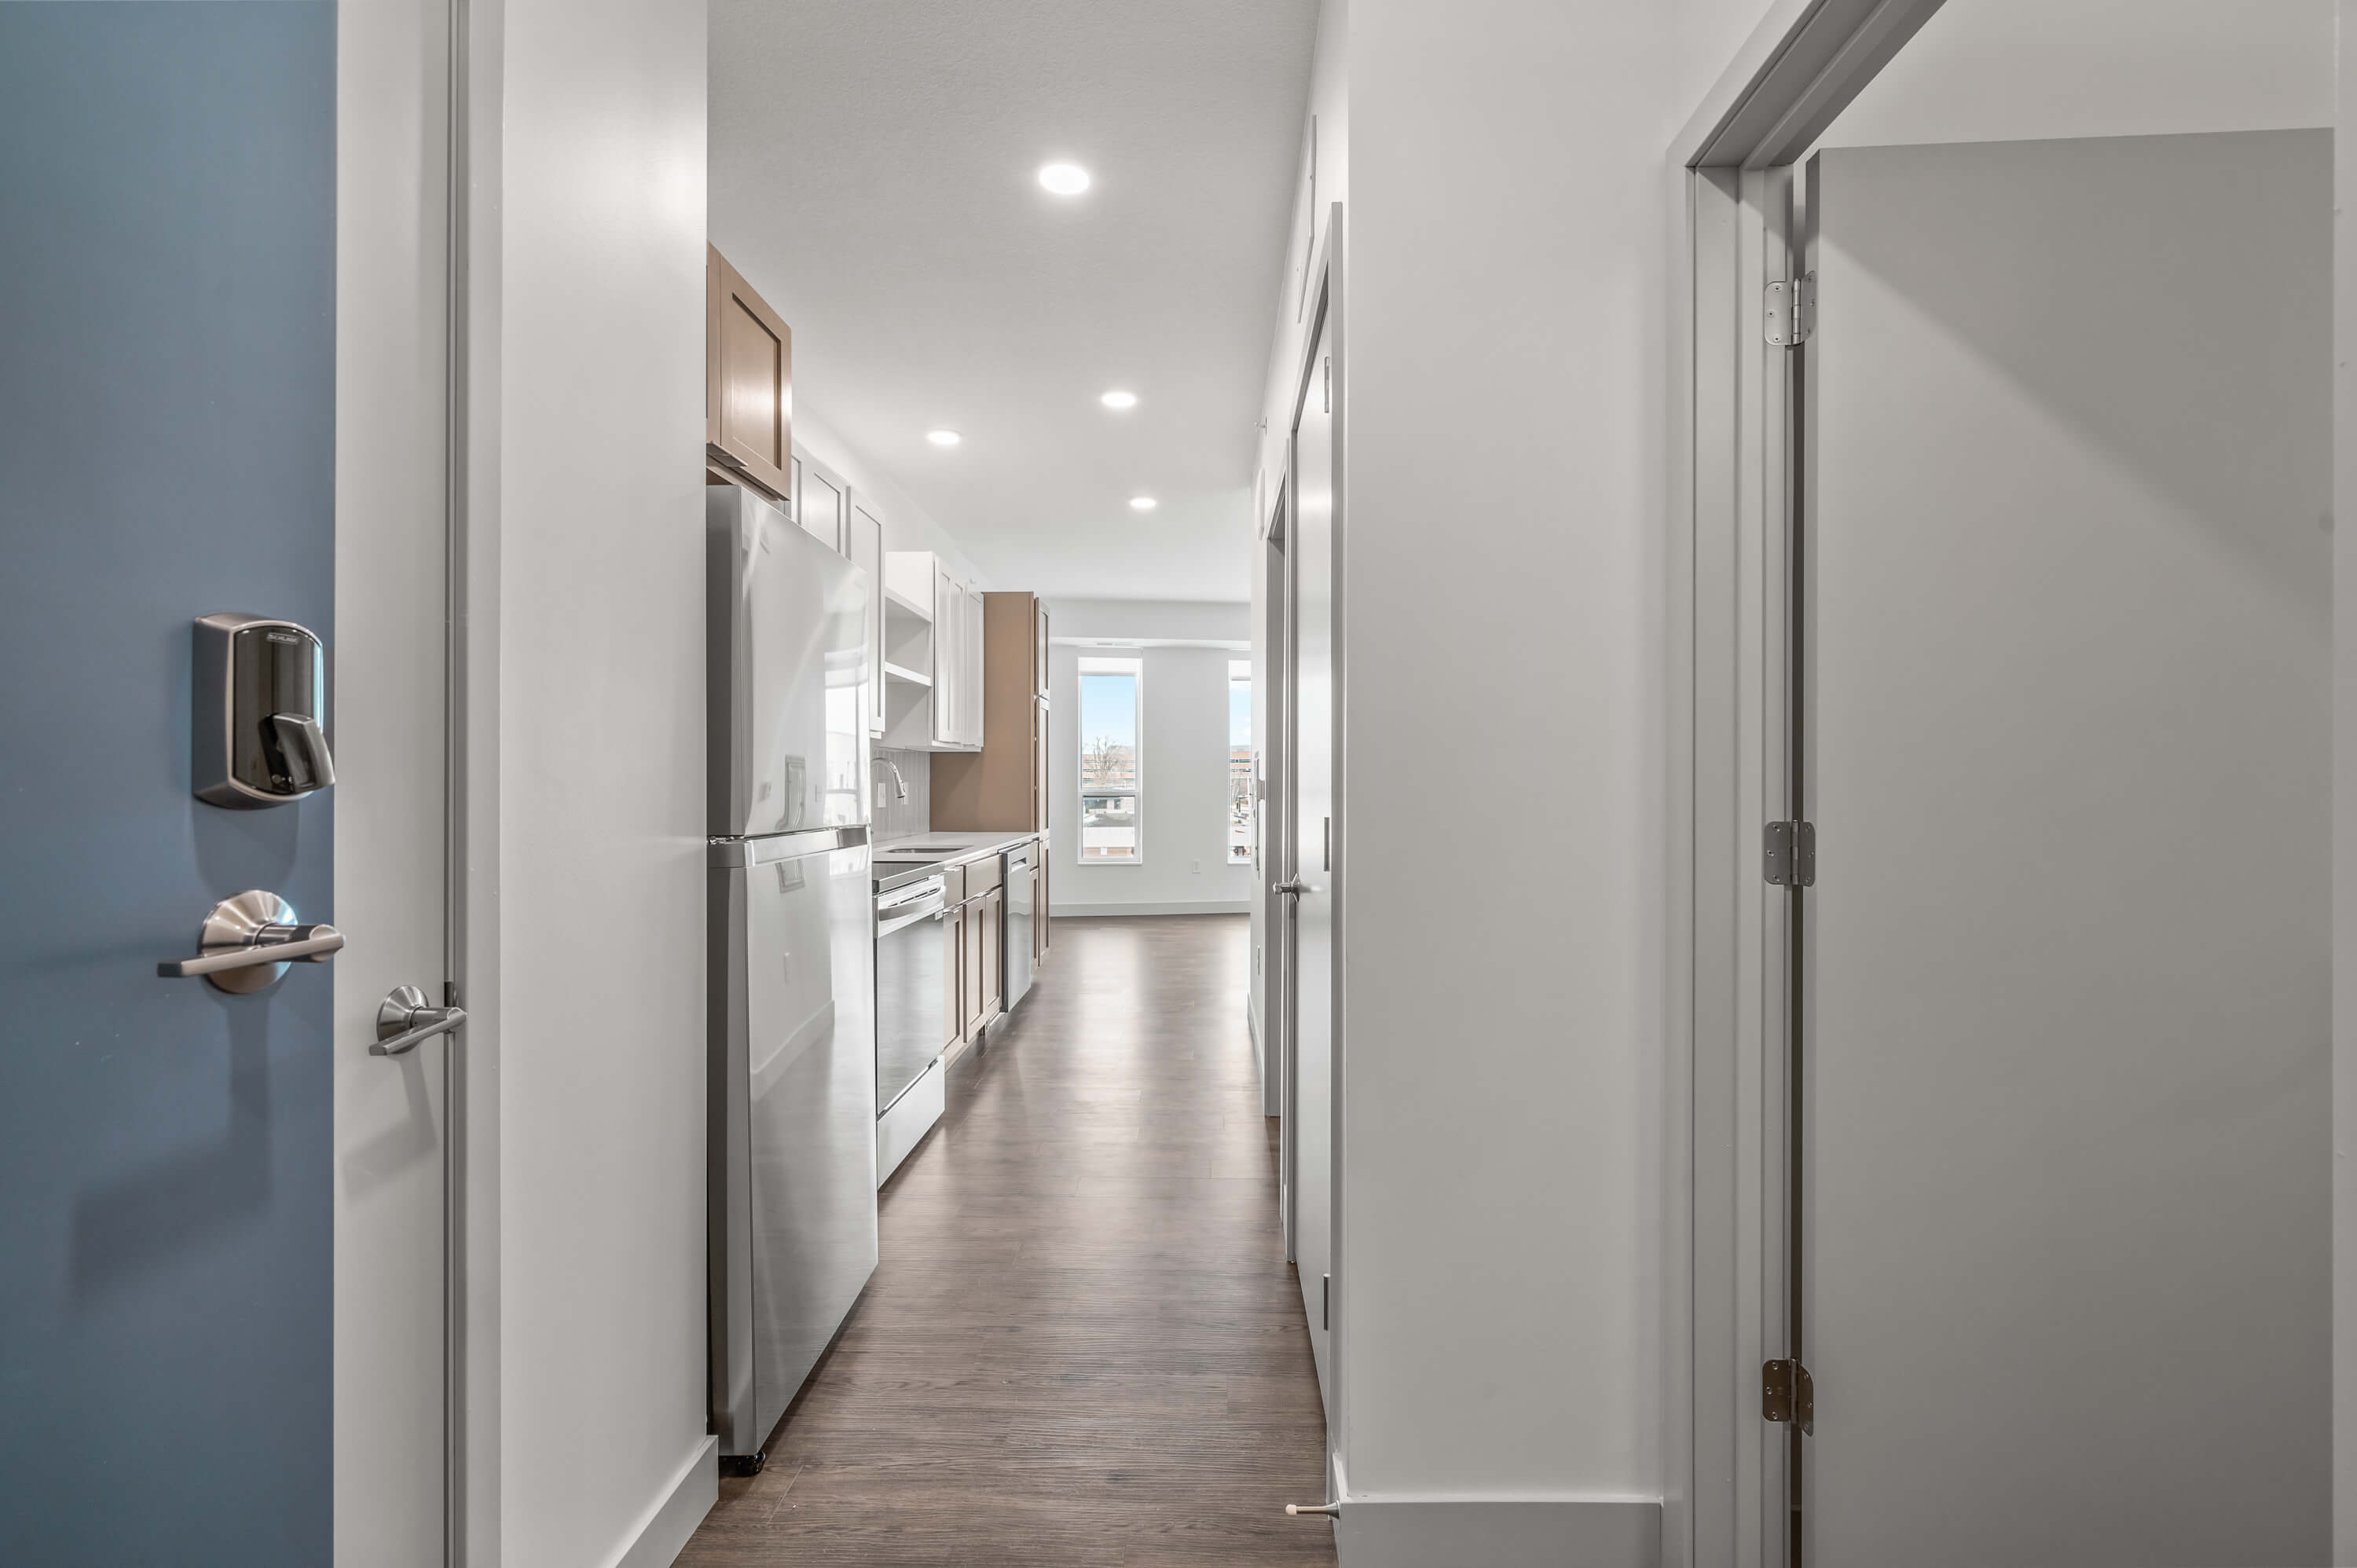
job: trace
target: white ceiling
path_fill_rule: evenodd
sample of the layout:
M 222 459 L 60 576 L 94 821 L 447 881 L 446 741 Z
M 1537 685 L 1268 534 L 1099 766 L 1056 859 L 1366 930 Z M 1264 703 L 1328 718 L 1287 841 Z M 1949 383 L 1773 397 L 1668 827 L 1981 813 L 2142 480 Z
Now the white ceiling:
M 1311 0 L 716 0 L 711 7 L 710 230 L 713 239 L 794 329 L 795 397 L 953 535 L 992 586 L 1087 597 L 1237 601 L 1248 598 L 1255 429 L 1290 228 L 1317 10 Z M 1035 184 L 1039 164 L 1080 162 L 1095 180 L 1082 198 L 1052 198 Z M 1097 402 L 1110 387 L 1136 392 L 1140 406 L 1116 415 Z M 938 425 L 961 431 L 964 444 L 944 452 L 924 439 Z M 1126 505 L 1138 493 L 1160 500 L 1147 515 Z

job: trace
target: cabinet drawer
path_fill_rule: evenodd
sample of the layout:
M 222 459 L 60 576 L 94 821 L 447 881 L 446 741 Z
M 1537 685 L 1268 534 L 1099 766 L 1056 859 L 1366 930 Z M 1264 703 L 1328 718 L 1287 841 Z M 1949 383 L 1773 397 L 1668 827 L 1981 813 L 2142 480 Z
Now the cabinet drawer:
M 969 899 L 1002 886 L 1004 878 L 1004 855 L 995 855 L 984 860 L 967 863 L 963 868 L 964 872 L 963 897 Z

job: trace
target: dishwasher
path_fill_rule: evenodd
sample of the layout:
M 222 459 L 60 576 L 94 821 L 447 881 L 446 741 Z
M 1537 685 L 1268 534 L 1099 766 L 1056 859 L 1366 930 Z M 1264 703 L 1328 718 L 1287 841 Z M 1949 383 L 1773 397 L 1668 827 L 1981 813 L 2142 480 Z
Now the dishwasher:
M 1034 873 L 1036 842 L 1028 841 L 1006 853 L 1005 876 L 1005 930 L 1003 943 L 1003 1010 L 1010 1015 L 1031 985 L 1033 978 L 1034 941 L 1033 920 L 1038 885 Z
M 880 1187 L 939 1119 L 945 1106 L 945 1075 L 940 1060 L 947 1030 L 946 1000 L 945 880 L 937 874 L 876 896 L 876 1027 L 877 1179 Z

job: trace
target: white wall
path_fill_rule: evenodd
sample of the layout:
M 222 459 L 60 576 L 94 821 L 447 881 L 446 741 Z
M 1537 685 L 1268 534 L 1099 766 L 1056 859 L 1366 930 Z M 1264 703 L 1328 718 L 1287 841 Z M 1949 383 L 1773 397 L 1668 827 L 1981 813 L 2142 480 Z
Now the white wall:
M 1658 1496 L 1661 975 L 1662 521 L 1666 433 L 1663 158 L 1675 131 L 1770 8 L 1765 0 L 1481 0 L 1444 10 L 1405 0 L 1329 3 L 1317 97 L 1325 124 L 1348 124 L 1347 159 L 1321 145 L 1321 197 L 1350 199 L 1345 338 L 1348 852 L 1354 876 L 1346 890 L 1345 1308 L 1340 1443 L 1352 1495 Z M 1516 775 L 1544 780 L 1547 809 L 1472 827 L 1488 846 L 1511 828 L 1513 854 L 1430 854 L 1432 756 L 1462 735 L 1508 748 Z M 2104 72 L 2040 69 L 2055 108 L 2096 91 L 2110 102 L 2071 122 L 2074 134 L 2147 129 L 2163 76 L 2126 59 Z M 2267 38 L 2244 38 L 2232 56 L 2238 93 L 2263 77 L 2315 98 L 2307 56 L 2309 13 L 2269 5 Z M 1289 298 L 1275 314 L 1263 486 L 1279 473 L 1300 348 Z M 2140 25 L 2192 26 L 2244 10 L 2176 0 L 2131 7 Z M 1399 638 L 1409 622 L 1465 629 L 1459 638 Z M 2054 117 L 2017 134 L 2061 134 Z M 2074 7 L 2083 28 L 2107 7 Z M 2037 36 L 2061 48 L 2050 16 Z
M 1662 156 L 1673 126 L 1668 27 L 1651 5 L 1476 0 L 1444 9 L 1405 0 L 1352 0 L 1349 27 L 1351 208 L 1347 218 L 1345 567 L 1345 1016 L 1342 1442 L 1353 1492 L 1658 1497 L 1658 897 L 1659 520 L 1662 499 Z M 1515 782 L 1510 820 L 1480 817 L 1485 778 Z M 1470 853 L 1432 853 L 1435 829 L 1465 830 Z M 1474 815 L 1437 786 L 1469 775 Z M 1458 634 L 1401 636 L 1408 623 Z
M 1247 604 L 1189 601 L 1052 598 L 1047 601 L 1052 638 L 1060 639 L 1222 642 L 1233 644 L 1241 652 L 1251 640 L 1250 607 Z
M 1119 656 L 1114 650 L 1083 650 L 1059 643 L 1050 650 L 1051 898 L 1056 914 L 1241 911 L 1256 881 L 1253 867 L 1227 865 L 1228 661 L 1243 657 L 1242 650 L 1193 647 L 1151 647 L 1143 649 L 1141 795 L 1145 856 L 1137 865 L 1079 864 L 1078 775 L 1080 758 L 1078 661 L 1084 653 Z
M 502 1272 L 502 1561 L 507 1568 L 598 1568 L 614 1563 L 705 1443 L 703 649 L 703 442 L 705 37 L 703 0 L 507 0 L 505 40 L 501 628 Z
M 1312 70 L 1311 95 L 1298 162 L 1295 222 L 1271 312 L 1274 328 L 1265 388 L 1255 488 L 1255 527 L 1264 527 L 1279 498 L 1311 310 L 1303 295 L 1314 244 L 1322 245 L 1330 204 L 1346 200 L 1349 188 L 1348 0 L 1321 0 Z M 1255 693 L 1268 690 L 1268 650 L 1264 645 L 1270 586 L 1265 547 L 1254 542 L 1248 624 Z M 1264 1042 L 1270 1038 L 1263 989 L 1265 899 L 1253 899 L 1251 940 L 1254 955 L 1250 1002 L 1256 1037 Z M 1268 756 L 1267 701 L 1260 700 L 1254 710 L 1254 742 L 1261 756 Z

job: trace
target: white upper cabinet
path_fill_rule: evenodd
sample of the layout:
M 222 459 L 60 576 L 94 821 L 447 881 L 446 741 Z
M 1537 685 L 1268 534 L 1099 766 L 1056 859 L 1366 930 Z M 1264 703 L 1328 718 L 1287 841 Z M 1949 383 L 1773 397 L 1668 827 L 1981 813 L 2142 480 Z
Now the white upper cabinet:
M 797 446 L 791 469 L 795 496 L 791 515 L 802 528 L 840 553 L 851 555 L 845 532 L 850 492 L 839 477 Z
M 884 736 L 887 728 L 887 682 L 883 672 L 888 613 L 884 567 L 884 530 L 882 521 L 862 497 L 854 494 L 850 501 L 845 553 L 866 575 L 872 597 L 869 638 L 870 702 L 867 726 L 871 736 Z
M 894 748 L 941 751 L 977 750 L 983 740 L 983 628 L 980 594 L 957 577 L 936 555 L 928 552 L 892 552 L 886 553 L 883 666 L 885 680 L 884 744 Z

